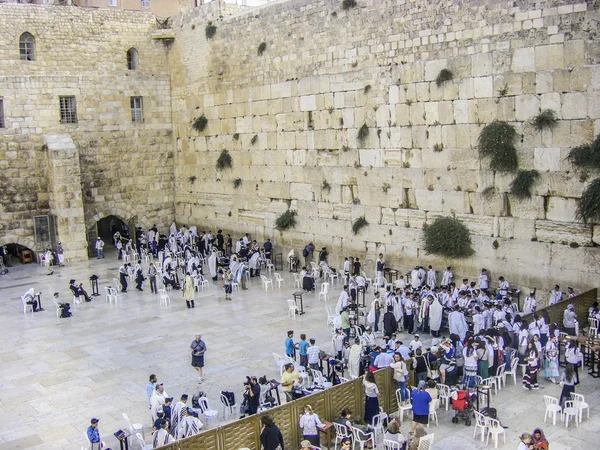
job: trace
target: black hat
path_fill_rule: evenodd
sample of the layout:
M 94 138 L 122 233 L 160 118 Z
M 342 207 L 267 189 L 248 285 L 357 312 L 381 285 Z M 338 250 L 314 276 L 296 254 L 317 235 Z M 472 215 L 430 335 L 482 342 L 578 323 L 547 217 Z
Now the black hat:
M 92 418 L 91 420 L 91 424 L 95 424 L 99 422 L 99 419 L 95 418 Z

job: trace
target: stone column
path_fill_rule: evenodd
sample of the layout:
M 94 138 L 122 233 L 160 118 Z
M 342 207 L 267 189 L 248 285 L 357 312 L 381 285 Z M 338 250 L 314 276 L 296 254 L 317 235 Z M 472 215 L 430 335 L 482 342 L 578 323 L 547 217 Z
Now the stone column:
M 87 244 L 82 195 L 79 151 L 68 133 L 58 135 L 44 135 L 48 154 L 49 176 L 49 200 L 51 212 L 56 218 L 57 241 L 61 241 L 64 249 L 65 259 L 73 261 L 83 260 L 87 259 Z

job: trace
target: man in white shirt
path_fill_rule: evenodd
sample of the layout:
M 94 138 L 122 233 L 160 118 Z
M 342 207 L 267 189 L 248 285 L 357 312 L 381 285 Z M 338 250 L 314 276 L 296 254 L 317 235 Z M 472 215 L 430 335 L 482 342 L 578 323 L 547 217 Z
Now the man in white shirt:
M 347 283 L 348 283 L 350 274 L 351 266 L 350 262 L 348 258 L 349 257 L 345 257 L 343 268 L 344 272 L 344 276 Z
M 504 297 L 508 295 L 508 291 L 510 286 L 508 282 L 508 281 L 505 280 L 503 276 L 499 276 L 499 286 L 496 300 L 500 300 Z
M 375 359 L 373 365 L 379 369 L 382 368 L 389 367 L 394 361 L 394 360 L 392 355 L 387 353 L 379 347 L 378 346 L 377 350 L 379 353 L 377 357 Z
M 479 278 L 479 288 L 482 290 L 487 290 L 489 286 L 489 278 L 487 272 L 487 271 L 484 267 L 481 271 Z
M 104 249 L 104 244 L 103 240 L 99 237 L 97 237 L 97 240 L 95 244 L 95 248 L 97 252 L 97 259 L 102 259 L 104 258 L 104 254 L 103 247 Z
M 525 299 L 523 310 L 523 314 L 526 315 L 535 312 L 537 306 L 537 302 L 535 298 L 535 291 L 531 291 L 529 297 L 528 295 Z
M 411 275 L 411 285 L 413 289 L 413 290 L 417 290 L 420 286 L 422 283 L 422 279 L 420 273 L 418 265 L 417 267 L 416 267 L 412 270 Z
M 427 285 L 433 290 L 436 286 L 436 271 L 431 267 L 433 266 L 429 265 L 428 268 L 429 269 L 427 273 Z
M 420 337 L 417 333 L 416 335 L 415 333 L 414 338 L 409 344 L 409 347 L 412 352 L 416 352 L 416 350 L 422 348 L 423 345 L 421 341 L 420 342 Z
M 451 270 L 451 266 L 448 266 L 446 270 L 443 273 L 441 285 L 444 286 L 449 286 L 452 281 L 453 277 L 453 274 Z
M 343 309 L 343 308 L 347 308 L 349 303 L 349 286 L 345 285 L 342 292 L 341 292 L 337 302 L 335 312 L 336 314 L 340 314 Z
M 559 285 L 555 285 L 555 286 L 550 292 L 549 305 L 552 305 L 558 303 L 562 301 L 563 295 L 562 291 L 560 291 L 560 289 Z
M 169 396 L 164 389 L 163 383 L 155 384 L 155 390 L 152 395 L 150 399 L 151 411 L 152 416 L 155 421 L 157 417 L 157 412 L 158 408 L 165 404 L 165 399 Z
M 315 339 L 310 338 L 309 343 L 310 341 L 310 346 L 307 350 L 308 362 L 309 368 L 316 370 L 319 370 L 319 358 L 320 350 L 315 344 Z

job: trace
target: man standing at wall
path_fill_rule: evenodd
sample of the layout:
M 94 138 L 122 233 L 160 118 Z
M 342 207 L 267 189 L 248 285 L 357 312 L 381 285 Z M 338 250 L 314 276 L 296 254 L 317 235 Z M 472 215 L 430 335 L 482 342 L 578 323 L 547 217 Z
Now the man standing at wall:
M 103 247 L 104 249 L 104 244 L 103 240 L 99 237 L 97 237 L 97 242 L 96 240 L 95 248 L 97 252 L 97 259 L 103 259 L 104 257 L 104 252 Z
M 380 253 L 376 262 L 376 266 L 377 284 L 379 286 L 385 286 L 385 283 L 383 275 L 384 273 L 384 267 L 385 263 L 383 259 L 383 255 L 384 254 Z

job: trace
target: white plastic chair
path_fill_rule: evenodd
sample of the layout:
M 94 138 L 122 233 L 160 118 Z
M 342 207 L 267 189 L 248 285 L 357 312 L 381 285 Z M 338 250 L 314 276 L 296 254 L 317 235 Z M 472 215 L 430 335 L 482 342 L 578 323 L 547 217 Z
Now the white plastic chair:
M 506 379 L 508 375 L 512 376 L 513 378 L 514 383 L 516 386 L 517 370 L 518 362 L 518 358 L 513 358 L 511 362 L 511 370 L 509 371 L 504 370 L 503 377 L 504 377 L 503 382 L 506 387 Z
M 291 317 L 295 317 L 296 313 L 298 313 L 298 307 L 295 300 L 293 299 L 289 299 L 287 300 L 288 306 L 288 316 Z
M 202 397 L 198 400 L 200 409 L 205 419 L 208 426 L 216 426 L 216 421 L 218 417 L 218 411 L 210 409 L 209 403 L 207 397 Z
M 383 440 L 384 450 L 399 450 L 401 449 L 401 445 L 399 442 L 385 439 L 387 440 Z
M 167 292 L 166 289 L 159 289 L 160 302 L 161 306 L 163 303 L 166 307 L 167 303 L 171 303 L 170 297 Z
M 412 413 L 412 405 L 409 396 L 409 400 L 406 405 L 402 405 L 401 394 L 401 390 L 397 389 L 395 392 L 398 408 L 398 413 L 400 422 L 404 421 L 403 420 L 403 416 L 405 411 L 408 413 Z
M 118 303 L 119 299 L 119 291 L 114 289 L 115 288 L 109 287 L 113 301 L 116 303 L 114 304 Z
M 325 379 L 321 371 L 313 369 L 310 369 L 311 373 L 312 376 L 315 384 L 319 386 L 323 386 L 324 388 L 328 388 L 332 387 L 332 383 L 330 382 L 325 381 Z
M 322 283 L 321 285 L 321 289 L 319 293 L 319 300 L 321 300 L 322 296 L 325 302 L 327 301 L 327 295 L 329 291 L 329 283 Z
M 497 395 L 498 391 L 498 381 L 496 377 L 489 377 L 487 378 L 482 380 L 482 384 L 489 386 L 490 386 L 490 390 L 489 391 L 491 395 L 492 390 L 491 388 L 493 387 L 495 392 L 493 393 Z
M 338 279 L 338 275 L 337 273 L 332 271 L 333 270 L 329 270 L 328 272 L 329 280 L 330 278 L 330 282 L 333 286 L 334 281 L 336 281 L 336 283 Z
M 362 450 L 367 445 L 369 440 L 374 440 L 374 436 L 373 433 L 365 433 L 356 427 L 352 427 L 353 443 L 353 450 L 355 445 L 358 445 L 358 448 Z
M 438 399 L 433 399 L 429 404 L 429 419 L 427 424 L 427 428 L 429 428 L 429 424 L 432 419 L 435 420 L 436 426 L 440 426 L 438 424 L 437 409 L 439 408 L 439 404 L 440 400 Z
M 427 435 L 420 438 L 419 443 L 417 450 L 430 450 L 432 447 L 434 440 L 434 433 L 432 433 Z
M 221 401 L 223 405 L 223 416 L 225 421 L 228 420 L 229 416 L 235 417 L 236 418 L 236 420 L 239 415 L 239 407 L 238 403 L 231 405 L 228 400 L 227 397 L 222 394 L 219 396 L 221 397 Z
M 142 450 L 152 450 L 153 448 L 153 444 L 146 444 L 144 439 L 140 433 L 136 433 L 136 437 L 140 445 L 141 449 Z
M 106 296 L 106 300 L 110 303 L 112 303 L 113 297 L 112 299 L 112 295 L 111 288 L 107 286 L 105 288 Z
M 130 256 L 125 250 L 121 250 L 122 258 L 124 263 L 126 263 L 130 262 L 131 259 Z
M 583 418 L 583 410 L 587 410 L 587 417 L 589 420 L 589 413 L 590 415 L 589 407 L 588 403 L 585 402 L 585 398 L 582 394 L 572 393 L 571 394 L 571 398 L 573 401 L 575 406 L 579 411 L 579 422 L 582 422 Z
M 141 423 L 134 423 L 131 421 L 126 413 L 122 413 L 123 418 L 127 423 L 130 431 L 132 435 L 139 434 L 141 434 L 142 438 L 144 438 L 143 424 Z
M 504 442 L 506 445 L 506 435 L 505 430 L 500 424 L 498 420 L 486 417 L 486 425 L 487 429 L 486 446 L 487 446 L 489 442 L 489 438 L 490 434 L 494 434 L 494 440 L 495 448 L 498 448 L 498 437 L 501 433 L 503 436 Z
M 388 417 L 386 413 L 381 413 L 373 416 L 371 425 L 373 429 L 374 435 L 374 446 L 378 445 L 377 443 L 382 442 L 385 431 L 383 424 L 383 420 Z
M 326 305 L 325 307 L 327 314 L 327 325 L 332 325 L 333 327 L 333 320 L 335 316 L 329 305 Z
M 301 289 L 301 282 L 299 274 L 295 273 L 293 273 L 294 283 L 294 287 L 298 289 Z
M 271 288 L 272 290 L 273 288 L 273 283 L 272 279 L 268 279 L 266 276 L 262 275 L 260 275 L 263 283 L 263 286 L 266 292 L 267 291 L 270 284 Z
M 481 428 L 481 442 L 485 441 L 484 440 L 484 434 L 486 430 L 487 427 L 486 418 L 483 414 L 478 411 L 475 410 L 474 412 L 476 420 L 474 431 L 473 438 L 475 438 L 477 432 L 477 428 Z
M 53 299 L 53 302 L 56 309 L 57 317 L 58 318 L 60 318 L 60 305 L 57 301 Z
M 333 423 L 335 430 L 335 437 L 334 450 L 338 450 L 337 449 L 338 444 L 341 444 L 342 439 L 346 437 L 351 437 L 346 426 L 343 425 L 335 422 L 333 422 Z
M 272 353 L 272 355 L 277 365 L 277 369 L 279 373 L 280 372 L 282 371 L 282 367 L 289 362 L 289 361 L 284 358 L 280 355 L 276 353 Z
M 438 395 L 440 402 L 441 403 L 445 403 L 445 410 L 448 411 L 451 397 L 452 395 L 450 392 L 449 386 L 446 385 L 441 383 L 437 384 L 438 391 Z
M 117 292 L 121 292 L 121 286 L 120 281 L 116 278 L 111 279 L 113 280 L 114 287 Z
M 496 378 L 496 383 L 499 390 L 501 390 L 503 382 L 505 383 L 506 378 L 505 377 L 505 371 L 506 363 L 504 363 L 499 366 L 498 366 Z
M 565 428 L 567 428 L 569 421 L 569 417 L 573 417 L 577 428 L 579 424 L 579 410 L 576 406 L 574 401 L 566 401 L 562 414 L 564 418 L 565 422 Z
M 29 310 L 30 310 L 33 315 L 33 306 L 32 304 L 28 304 L 26 300 L 24 295 L 21 297 L 23 305 L 24 314 L 26 314 L 28 309 Z
M 203 290 L 206 286 L 207 289 L 209 286 L 209 282 L 201 275 L 198 277 L 199 279 L 200 286 Z
M 285 287 L 285 281 L 281 276 L 280 274 L 274 272 L 275 280 L 278 284 L 278 285 L 279 290 L 281 288 L 281 284 L 283 283 Z
M 560 413 L 562 417 L 562 409 L 558 402 L 558 399 L 552 396 L 544 395 L 544 400 L 546 408 L 545 412 L 544 423 L 545 423 L 547 419 L 551 416 L 553 417 L 553 425 L 556 425 L 556 421 L 557 413 Z
M 267 269 L 270 274 L 273 269 L 274 271 L 274 265 L 269 258 L 265 260 L 266 269 Z

